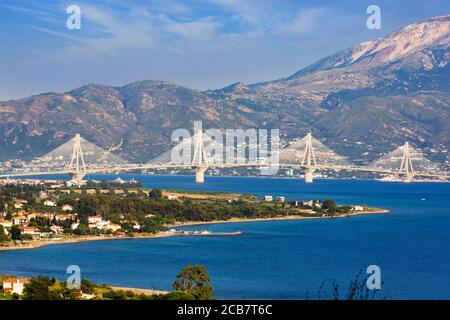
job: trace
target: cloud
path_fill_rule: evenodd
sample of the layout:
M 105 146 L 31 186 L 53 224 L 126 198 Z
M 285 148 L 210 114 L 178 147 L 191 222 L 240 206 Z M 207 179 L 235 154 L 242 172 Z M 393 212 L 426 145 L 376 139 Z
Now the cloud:
M 285 23 L 278 24 L 274 29 L 274 33 L 292 35 L 300 35 L 307 34 L 313 32 L 319 28 L 322 19 L 329 11 L 325 8 L 322 7 L 318 8 L 313 8 L 300 11 L 292 20 Z
M 212 39 L 218 35 L 218 32 L 221 25 L 214 17 L 204 17 L 194 21 L 184 22 L 176 22 L 172 20 L 168 19 L 166 22 L 167 24 L 164 28 L 165 31 L 169 32 L 186 39 L 194 39 L 198 40 L 203 39 L 203 40 Z
M 66 45 L 58 55 L 61 59 L 65 54 L 71 57 L 83 55 L 92 56 L 97 55 L 119 55 L 126 51 L 136 49 L 162 49 L 179 51 L 182 44 L 193 49 L 200 42 L 212 40 L 219 36 L 220 23 L 214 16 L 201 16 L 197 18 L 176 20 L 164 13 L 152 12 L 146 8 L 129 4 L 125 8 L 122 4 L 121 10 L 114 10 L 106 6 L 80 3 L 82 18 L 82 30 L 72 30 L 56 31 L 35 25 L 35 29 L 64 39 L 75 40 L 76 44 L 72 42 Z M 184 12 L 188 12 L 172 3 L 170 7 L 175 6 Z
M 303 35 L 312 32 L 320 26 L 321 21 L 330 11 L 325 7 L 316 7 L 300 9 L 286 5 L 285 10 L 280 10 L 280 4 L 282 8 L 283 2 L 277 2 L 262 0 L 213 0 L 214 3 L 232 12 L 232 18 L 240 22 L 247 27 L 241 34 L 268 36 L 272 35 L 283 36 L 294 36 Z M 293 10 L 298 14 L 292 14 Z
M 300 10 L 298 14 L 292 14 L 291 10 L 279 11 L 275 10 L 273 1 L 263 0 L 194 0 L 187 3 L 174 0 L 160 1 L 152 1 L 145 7 L 136 1 L 102 0 L 95 4 L 82 2 L 77 4 L 81 7 L 82 21 L 82 30 L 69 30 L 61 28 L 61 23 L 66 16 L 64 10 L 66 3 L 60 2 L 51 10 L 44 10 L 48 4 L 42 3 L 42 7 L 38 7 L 38 3 L 33 2 L 36 6 L 31 9 L 11 5 L 10 9 L 32 15 L 40 21 L 45 22 L 47 26 L 35 25 L 36 30 L 70 41 L 65 43 L 58 54 L 59 59 L 65 56 L 72 59 L 77 56 L 117 56 L 134 49 L 153 50 L 165 50 L 176 52 L 211 49 L 220 46 L 243 46 L 245 42 L 275 36 L 301 36 L 311 32 L 318 27 L 320 19 L 327 13 L 325 8 L 313 8 Z

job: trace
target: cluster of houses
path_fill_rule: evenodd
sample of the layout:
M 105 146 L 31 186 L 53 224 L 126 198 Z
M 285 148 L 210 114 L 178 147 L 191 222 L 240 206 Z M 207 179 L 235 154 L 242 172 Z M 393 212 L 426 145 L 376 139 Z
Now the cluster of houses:
M 1 179 L 0 186 L 9 185 L 24 184 L 32 186 L 45 186 L 46 191 L 41 191 L 39 194 L 40 205 L 38 209 L 29 210 L 29 205 L 26 200 L 16 199 L 13 203 L 5 204 L 5 208 L 0 208 L 0 226 L 9 234 L 12 227 L 17 225 L 23 235 L 29 235 L 35 238 L 47 238 L 51 236 L 60 235 L 64 233 L 70 227 L 71 230 L 76 230 L 80 225 L 79 217 L 70 204 L 59 205 L 55 199 L 59 198 L 59 194 L 107 194 L 122 195 L 143 193 L 148 195 L 150 190 L 116 188 L 112 189 L 90 189 L 86 188 L 82 189 L 72 188 L 67 183 L 67 181 L 51 180 L 41 180 L 27 179 L 23 180 L 5 179 Z M 87 226 L 91 229 L 96 229 L 111 232 L 118 235 L 127 234 L 124 230 L 121 230 L 121 226 L 105 219 L 102 216 L 97 215 L 88 217 Z M 41 231 L 45 228 L 38 228 L 32 220 L 46 219 L 51 222 L 51 226 L 44 231 Z M 172 194 L 167 195 L 167 200 L 177 201 L 179 196 Z M 141 227 L 136 221 L 132 227 L 135 231 L 139 232 Z M 123 184 L 127 182 L 118 178 L 115 182 L 119 184 Z M 46 211 L 38 213 L 34 211 Z M 61 223 L 67 221 L 70 223 Z
M 23 294 L 25 284 L 29 282 L 29 280 L 24 278 L 10 277 L 5 277 L 0 283 L 2 283 L 2 289 L 4 293 L 15 294 L 19 295 L 19 296 Z
M 295 207 L 308 206 L 312 208 L 313 207 L 321 208 L 322 204 L 322 201 L 318 200 L 309 200 L 305 201 L 295 201 Z M 284 196 L 277 196 L 275 199 L 275 201 L 281 203 L 285 203 L 286 200 Z M 274 197 L 270 195 L 265 195 L 264 197 L 264 201 L 266 202 L 270 202 L 274 201 Z
M 109 230 L 113 232 L 115 232 L 122 228 L 121 227 L 121 226 L 117 224 L 115 224 L 107 220 L 103 219 L 103 217 L 99 216 L 92 216 L 88 217 L 88 227 L 91 229 L 96 228 L 100 230 Z
M 7 213 L 8 205 L 5 205 L 5 212 L 0 212 L 0 225 L 2 226 L 6 233 L 10 234 L 10 231 L 13 226 L 17 226 L 21 231 L 21 235 L 29 235 L 35 238 L 45 238 L 51 236 L 64 234 L 64 227 L 61 226 L 62 222 L 66 221 L 70 222 L 70 228 L 75 231 L 80 225 L 77 213 L 73 213 L 74 207 L 68 204 L 63 204 L 61 207 L 61 213 L 49 212 L 43 212 L 39 213 L 35 212 L 28 212 L 22 208 L 28 203 L 24 200 L 18 200 L 14 202 L 13 207 L 15 212 L 7 219 L 8 214 Z M 92 216 L 88 218 L 88 227 L 92 229 L 96 228 L 100 230 L 108 230 L 115 232 L 122 228 L 121 226 L 113 223 L 100 216 Z M 43 231 L 36 227 L 32 222 L 39 219 L 45 219 L 53 222 L 48 231 Z M 58 206 L 56 202 L 51 200 L 47 199 L 45 194 L 41 192 L 41 199 L 44 199 L 42 203 L 45 206 L 51 208 Z
M 9 233 L 12 226 L 16 226 L 20 229 L 22 234 L 26 235 L 30 235 L 34 237 L 46 237 L 52 234 L 62 234 L 64 229 L 64 228 L 58 225 L 54 225 L 50 226 L 51 232 L 43 232 L 39 230 L 39 228 L 30 225 L 33 219 L 47 219 L 51 221 L 60 221 L 69 220 L 76 221 L 76 215 L 72 214 L 65 214 L 43 213 L 32 213 L 21 210 L 19 212 L 14 214 L 10 220 L 0 219 L 0 225 L 2 225 L 5 231 Z M 72 229 L 75 229 L 79 226 L 75 223 L 72 224 Z
M 308 200 L 304 201 L 295 201 L 294 205 L 296 208 L 300 208 L 298 212 L 300 214 L 311 214 L 315 213 L 314 208 L 318 209 L 322 208 L 322 201 L 320 200 Z M 366 209 L 362 206 L 351 206 L 351 210 L 355 212 L 360 212 L 365 210 Z M 263 199 L 266 202 L 272 202 L 274 201 L 274 197 L 270 195 L 265 195 Z M 277 196 L 275 199 L 276 202 L 283 203 L 286 201 L 285 197 L 281 196 Z
M 13 276 L 7 276 L 9 277 L 4 277 L 0 282 L 3 293 L 11 294 L 15 294 L 19 296 L 21 296 L 24 294 L 25 286 L 28 282 L 29 284 L 29 279 L 25 278 L 21 278 Z M 95 294 L 91 294 L 83 293 L 82 290 L 78 290 L 75 292 L 75 296 L 80 299 L 87 299 L 87 300 L 95 298 Z
M 264 197 L 264 201 L 267 202 L 272 202 L 274 200 L 273 197 L 274 196 L 269 195 L 265 195 Z M 277 196 L 279 197 L 276 197 L 276 201 L 282 203 L 286 202 L 285 201 L 285 197 L 281 196 Z

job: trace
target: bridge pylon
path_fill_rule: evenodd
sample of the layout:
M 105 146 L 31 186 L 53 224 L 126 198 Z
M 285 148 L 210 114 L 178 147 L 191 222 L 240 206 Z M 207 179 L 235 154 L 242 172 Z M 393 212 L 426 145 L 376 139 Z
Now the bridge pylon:
M 208 161 L 206 156 L 206 152 L 203 139 L 203 131 L 201 128 L 194 133 L 194 154 L 192 160 L 192 165 L 195 169 L 196 175 L 195 179 L 196 183 L 204 183 L 204 175 L 208 167 Z
M 81 146 L 81 138 L 80 134 L 76 134 L 74 141 L 74 145 L 71 160 L 69 167 L 71 180 L 79 185 L 86 174 L 87 169 L 83 153 Z
M 305 149 L 302 160 L 301 165 L 305 167 L 305 183 L 313 183 L 313 176 L 316 169 L 315 166 L 317 165 L 313 146 L 312 141 L 312 134 L 308 133 L 306 137 L 306 142 Z
M 404 176 L 403 180 L 408 183 L 411 182 L 415 175 L 414 169 L 412 164 L 411 153 L 409 142 L 406 142 L 404 146 L 403 147 L 403 154 L 402 161 L 400 167 L 400 171 L 398 172 Z

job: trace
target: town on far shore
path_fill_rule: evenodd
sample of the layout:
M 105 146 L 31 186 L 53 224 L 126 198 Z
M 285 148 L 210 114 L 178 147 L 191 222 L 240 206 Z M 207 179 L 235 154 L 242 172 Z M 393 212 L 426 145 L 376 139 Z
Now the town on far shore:
M 288 200 L 283 196 L 266 195 L 259 199 L 253 195 L 243 194 L 183 191 L 169 191 L 145 188 L 138 181 L 118 179 L 111 181 L 86 181 L 79 185 L 74 185 L 70 181 L 58 180 L 8 179 L 0 180 L 0 250 L 28 248 L 61 242 L 92 240 L 110 238 L 167 236 L 180 235 L 236 235 L 240 232 L 228 234 L 215 234 L 208 231 L 184 231 L 176 228 L 184 225 L 242 221 L 256 221 L 261 220 L 345 217 L 358 214 L 388 212 L 384 210 L 358 205 L 347 206 L 337 205 L 332 199 L 316 200 Z

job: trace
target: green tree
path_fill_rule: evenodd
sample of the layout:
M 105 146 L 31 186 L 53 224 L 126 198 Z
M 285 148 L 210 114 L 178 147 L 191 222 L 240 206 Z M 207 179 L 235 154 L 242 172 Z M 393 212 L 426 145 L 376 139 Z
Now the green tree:
M 191 293 L 182 291 L 174 291 L 167 294 L 166 294 L 159 298 L 158 296 L 158 299 L 165 300 L 196 300 L 196 298 Z
M 330 213 L 335 213 L 337 210 L 337 206 L 334 200 L 330 199 L 326 199 L 323 203 L 322 205 L 322 209 L 326 210 Z
M 4 230 L 3 226 L 1 224 L 0 227 L 0 243 L 3 243 L 9 241 L 9 237 L 8 236 Z
M 47 277 L 39 277 L 31 278 L 29 283 L 25 284 L 24 289 L 24 300 L 53 300 L 57 298 L 54 293 L 49 290 L 49 287 L 55 283 L 55 279 L 51 279 Z
M 213 299 L 212 291 L 213 291 L 212 287 L 209 283 L 210 279 L 207 270 L 204 266 L 198 265 L 193 266 L 185 266 L 181 272 L 182 273 L 177 274 L 176 279 L 173 284 L 173 289 L 176 291 L 184 292 L 192 295 L 195 299 L 200 300 L 209 300 Z
M 153 199 L 158 200 L 162 199 L 163 197 L 162 191 L 159 189 L 155 188 L 151 190 L 149 194 L 149 198 Z
M 80 289 L 81 289 L 83 293 L 90 294 L 94 293 L 95 284 L 94 284 L 90 281 L 87 279 L 82 279 Z
M 88 235 L 90 230 L 89 231 L 89 227 L 83 224 L 81 224 L 72 232 L 76 235 Z
M 17 225 L 11 226 L 10 233 L 12 240 L 20 240 L 21 238 L 22 231 L 21 230 Z

